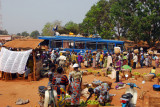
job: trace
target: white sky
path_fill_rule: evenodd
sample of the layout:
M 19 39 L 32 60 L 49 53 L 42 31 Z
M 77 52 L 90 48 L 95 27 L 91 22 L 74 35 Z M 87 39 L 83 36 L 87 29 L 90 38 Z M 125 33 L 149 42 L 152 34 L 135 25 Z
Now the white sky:
M 20 32 L 26 31 L 30 33 L 35 30 L 41 31 L 44 25 L 48 22 L 52 22 L 56 20 L 58 20 L 62 21 L 62 23 L 64 26 L 66 22 L 72 21 L 76 23 L 81 23 L 83 20 L 85 16 L 85 15 L 91 7 L 94 4 L 100 0 L 1 0 L 1 13 L 2 17 L 3 29 L 6 29 L 9 33 L 10 34 L 16 34 Z

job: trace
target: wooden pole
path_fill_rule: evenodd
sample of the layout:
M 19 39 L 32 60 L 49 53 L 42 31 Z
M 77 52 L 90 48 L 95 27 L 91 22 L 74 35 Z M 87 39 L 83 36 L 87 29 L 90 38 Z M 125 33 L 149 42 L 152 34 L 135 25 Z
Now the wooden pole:
M 35 54 L 35 50 L 33 50 L 33 78 L 35 82 L 36 80 L 36 61 Z

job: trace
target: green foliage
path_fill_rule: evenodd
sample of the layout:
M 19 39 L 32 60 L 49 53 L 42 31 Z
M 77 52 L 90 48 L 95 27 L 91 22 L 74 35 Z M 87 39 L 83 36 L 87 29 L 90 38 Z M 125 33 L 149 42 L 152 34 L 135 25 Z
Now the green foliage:
M 84 101 L 81 101 L 80 104 L 80 106 L 87 106 Z
M 147 41 L 150 46 L 153 46 L 155 42 L 155 41 L 159 39 L 160 31 L 160 30 L 157 29 L 160 29 L 160 13 L 159 15 L 160 8 L 160 4 L 158 0 L 119 0 L 115 0 L 111 7 L 111 16 L 118 33 L 118 36 L 123 36 L 127 37 L 132 40 L 137 41 L 137 42 L 141 40 Z
M 38 38 L 36 37 L 40 35 L 39 31 L 36 30 L 34 31 L 30 34 L 31 37 L 36 38 Z
M 52 30 L 53 30 L 54 25 L 52 23 L 48 22 L 48 24 L 47 22 L 42 30 L 42 35 L 47 36 L 53 36 L 54 34 Z
M 87 104 L 96 105 L 94 104 L 99 104 L 99 102 L 95 100 L 89 100 L 88 99 Z
M 155 76 L 160 77 L 160 73 L 159 73 Z
M 24 36 L 29 36 L 29 32 L 28 34 L 25 30 L 24 33 L 23 31 L 21 35 Z
M 72 32 L 75 34 L 78 34 L 79 32 L 79 25 L 71 21 L 67 22 L 69 23 L 66 23 L 64 27 L 65 27 L 65 29 L 69 32 L 67 33 Z
M 80 25 L 80 28 L 81 32 L 86 33 L 92 34 L 99 33 L 102 38 L 112 38 L 112 37 L 114 33 L 113 29 L 114 27 L 111 19 L 109 15 L 110 11 L 111 2 L 104 0 L 100 0 L 100 1 L 96 3 L 98 4 L 93 5 L 86 15 L 86 16 L 83 21 Z
M 107 71 L 107 74 L 111 74 L 111 71 Z
M 132 74 L 136 75 L 140 75 L 140 73 L 139 72 L 135 72 Z
M 142 76 L 147 75 L 149 73 L 144 73 L 142 74 L 140 75 Z
M 54 34 L 54 32 L 52 31 L 55 26 L 58 25 L 58 30 L 61 30 L 62 28 L 61 23 L 62 22 L 57 20 L 53 22 L 54 23 L 49 22 L 45 24 L 43 29 L 42 30 L 42 35 L 45 36 L 53 36 Z
M 17 33 L 18 36 L 21 36 L 21 33 Z
M 65 105 L 70 106 L 71 104 L 71 102 L 66 102 Z
M 71 96 L 70 95 L 66 95 L 66 98 L 70 98 Z

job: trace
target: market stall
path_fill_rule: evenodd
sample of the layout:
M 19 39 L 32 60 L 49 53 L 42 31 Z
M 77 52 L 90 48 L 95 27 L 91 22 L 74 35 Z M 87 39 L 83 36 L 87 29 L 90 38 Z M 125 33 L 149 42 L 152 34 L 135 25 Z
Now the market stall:
M 40 65 L 41 62 L 37 61 L 36 60 L 36 53 L 35 51 L 38 46 L 42 41 L 43 43 L 43 40 L 37 39 L 19 39 L 11 41 L 10 41 L 4 44 L 4 47 L 9 48 L 20 50 L 24 50 L 21 52 L 28 50 L 26 51 L 32 50 L 33 62 L 33 79 L 34 81 L 38 79 L 36 78 L 39 78 L 39 74 L 38 72 L 40 71 L 40 67 L 36 67 L 39 65 Z M 15 51 L 18 52 L 20 51 Z

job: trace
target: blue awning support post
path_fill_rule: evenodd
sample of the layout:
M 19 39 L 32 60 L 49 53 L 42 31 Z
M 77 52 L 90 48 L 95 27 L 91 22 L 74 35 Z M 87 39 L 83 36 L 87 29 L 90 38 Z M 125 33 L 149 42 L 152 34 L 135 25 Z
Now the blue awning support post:
M 96 41 L 96 51 L 97 49 L 98 41 L 97 43 Z
M 62 49 L 63 47 L 63 39 L 62 41 Z
M 54 48 L 52 47 L 51 46 L 51 40 L 49 40 L 49 48 Z
M 74 48 L 72 49 L 75 49 L 75 40 L 74 43 Z

